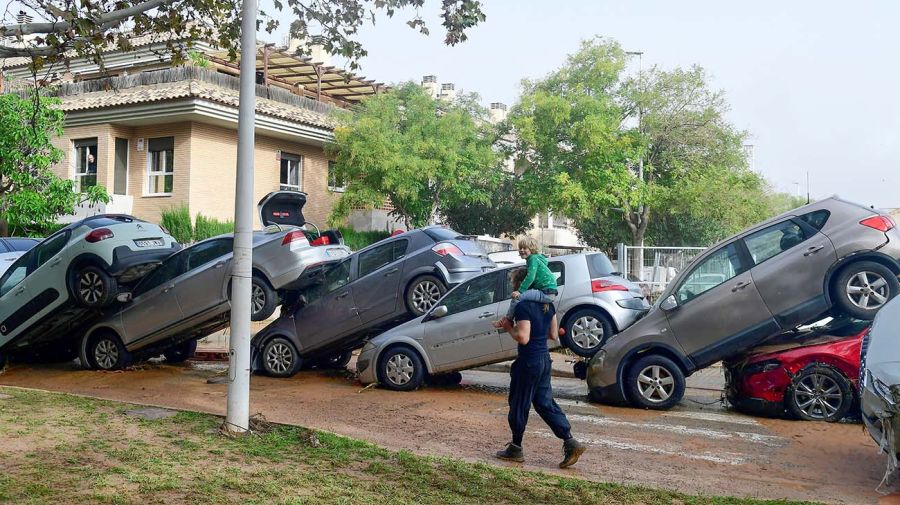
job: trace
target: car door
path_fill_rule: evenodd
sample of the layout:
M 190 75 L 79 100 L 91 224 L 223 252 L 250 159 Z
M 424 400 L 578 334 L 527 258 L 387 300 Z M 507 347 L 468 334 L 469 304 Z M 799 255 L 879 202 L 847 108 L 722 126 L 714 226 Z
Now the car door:
M 307 304 L 295 312 L 294 316 L 297 336 L 305 350 L 313 350 L 354 332 L 359 330 L 362 325 L 354 301 L 353 293 L 350 286 L 352 260 L 349 258 L 328 269 L 324 274 L 324 281 L 321 285 L 313 286 L 304 291 L 304 295 L 307 299 Z
M 678 304 L 666 312 L 669 326 L 677 341 L 699 368 L 703 367 L 748 347 L 777 331 L 778 327 L 758 291 L 749 271 L 750 261 L 741 242 L 734 241 L 705 256 L 694 266 L 672 292 Z
M 231 260 L 233 252 L 233 241 L 231 237 L 206 241 L 196 245 L 184 251 L 186 264 L 182 274 L 174 280 L 174 291 L 181 310 L 185 318 L 193 317 L 226 302 L 225 291 L 225 286 L 231 270 Z
M 355 269 L 357 273 L 353 285 L 353 294 L 361 321 L 365 324 L 391 316 L 398 310 L 398 303 L 405 303 L 399 299 L 400 282 L 403 277 L 403 268 L 409 241 L 405 238 L 393 240 L 376 246 L 359 254 L 357 258 Z
M 29 293 L 24 283 L 29 265 L 33 258 L 33 254 L 27 253 L 15 261 L 0 278 L 0 348 L 4 345 L 21 331 L 23 324 L 30 318 Z
M 500 302 L 503 278 L 507 275 L 505 271 L 497 271 L 476 277 L 464 283 L 449 293 L 440 301 L 438 306 L 447 306 L 447 315 L 427 322 L 424 332 L 426 348 L 434 367 L 438 369 L 502 353 L 499 332 L 491 323 L 499 319 Z
M 133 299 L 122 311 L 122 322 L 125 333 L 123 339 L 126 345 L 137 343 L 144 346 L 168 336 L 165 330 L 174 327 L 184 318 L 174 290 L 174 280 L 184 272 L 186 255 L 180 252 L 166 259 L 135 286 Z
M 835 249 L 830 239 L 810 226 L 796 219 L 787 219 L 746 236 L 743 240 L 754 263 L 750 274 L 768 308 L 783 329 L 789 329 L 827 311 L 828 307 L 824 291 L 824 280 L 828 271 L 837 259 Z

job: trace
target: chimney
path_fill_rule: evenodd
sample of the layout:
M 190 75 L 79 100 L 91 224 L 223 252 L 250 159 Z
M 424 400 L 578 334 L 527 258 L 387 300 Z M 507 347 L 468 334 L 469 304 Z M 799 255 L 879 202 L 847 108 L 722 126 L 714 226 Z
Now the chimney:
M 286 52 L 293 55 L 301 45 L 302 42 L 301 39 L 293 37 L 289 34 L 286 34 L 283 40 L 283 43 L 285 47 Z
M 506 119 L 507 115 L 507 108 L 506 104 L 499 102 L 494 102 L 490 104 L 489 115 L 490 113 L 490 122 L 494 124 L 501 123 Z
M 308 53 L 314 62 L 319 63 L 323 66 L 331 66 L 331 54 L 326 51 L 324 47 L 324 38 L 321 36 L 311 36 L 308 45 Z
M 455 99 L 456 95 L 455 85 L 452 83 L 443 83 L 441 86 L 440 98 L 446 100 L 451 101 Z
M 422 87 L 428 92 L 431 97 L 435 99 L 439 97 L 439 89 L 437 81 L 437 77 L 434 75 L 427 75 L 422 77 Z
M 28 14 L 24 11 L 20 10 L 17 15 L 16 19 L 18 24 L 24 24 L 31 23 L 33 20 L 33 16 L 32 16 Z

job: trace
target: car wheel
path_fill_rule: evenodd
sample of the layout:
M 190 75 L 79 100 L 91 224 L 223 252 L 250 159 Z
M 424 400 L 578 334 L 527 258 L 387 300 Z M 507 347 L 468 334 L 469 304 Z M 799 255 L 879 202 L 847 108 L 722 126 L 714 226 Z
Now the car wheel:
M 274 377 L 286 378 L 292 376 L 300 369 L 302 360 L 293 344 L 287 339 L 280 337 L 276 337 L 267 342 L 263 349 L 263 366 L 267 374 Z
M 77 303 L 81 306 L 89 308 L 101 308 L 109 305 L 115 299 L 116 289 L 116 281 L 103 270 L 100 268 L 92 265 L 83 268 L 76 273 L 73 293 Z
M 419 387 L 423 381 L 425 374 L 425 367 L 418 353 L 408 346 L 397 346 L 387 350 L 380 358 L 378 372 L 379 382 L 389 389 L 399 391 L 411 391 Z
M 344 369 L 352 358 L 352 351 L 345 351 L 343 352 L 334 354 L 317 361 L 317 366 L 327 369 L 338 370 Z
M 888 268 L 878 263 L 867 261 L 858 261 L 844 268 L 835 280 L 833 293 L 835 306 L 840 312 L 859 319 L 868 320 L 874 319 L 876 312 L 900 291 L 900 283 L 894 273 Z
M 628 369 L 626 390 L 633 404 L 640 407 L 651 409 L 669 409 L 681 400 L 685 391 L 685 377 L 680 368 L 672 361 L 664 356 L 656 355 L 649 355 L 640 359 Z
M 853 390 L 850 381 L 840 373 L 832 368 L 824 365 L 814 364 L 803 369 L 793 378 L 792 383 L 786 391 L 785 395 L 788 411 L 796 417 L 804 420 L 834 422 L 840 421 L 849 411 L 853 402 Z
M 86 350 L 86 355 L 89 367 L 96 370 L 118 370 L 126 367 L 131 363 L 132 357 L 123 344 L 121 340 L 115 333 L 103 331 L 94 334 L 90 336 Z
M 168 363 L 172 364 L 181 363 L 193 357 L 196 351 L 197 345 L 197 340 L 193 339 L 188 341 L 178 344 L 170 348 L 163 353 Z
M 598 351 L 613 332 L 613 327 L 607 315 L 595 309 L 581 309 L 568 317 L 564 328 L 565 332 L 561 337 L 562 344 L 576 354 L 582 357 L 591 357 Z
M 573 373 L 575 377 L 581 380 L 586 380 L 587 376 L 588 362 L 583 360 L 577 362 L 573 364 Z
M 442 281 L 435 276 L 425 275 L 415 279 L 410 285 L 407 290 L 406 297 L 406 304 L 409 311 L 416 317 L 423 315 L 433 307 L 447 290 Z
M 277 295 L 265 280 L 255 275 L 252 277 L 251 294 L 251 321 L 261 321 L 269 318 L 273 313 L 277 304 Z
M 453 372 L 430 375 L 426 378 L 426 382 L 430 385 L 447 387 L 450 386 L 458 386 L 462 381 L 462 374 L 457 371 Z
M 7 359 L 5 353 L 0 353 L 0 371 L 1 371 L 5 368 L 7 361 Z

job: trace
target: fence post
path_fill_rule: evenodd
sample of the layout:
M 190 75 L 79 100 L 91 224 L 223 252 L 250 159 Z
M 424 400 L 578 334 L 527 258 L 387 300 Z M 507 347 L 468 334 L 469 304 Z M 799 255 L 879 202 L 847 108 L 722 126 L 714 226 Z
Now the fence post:
M 618 243 L 617 246 L 617 262 L 618 270 L 623 276 L 627 276 L 627 248 L 624 243 Z

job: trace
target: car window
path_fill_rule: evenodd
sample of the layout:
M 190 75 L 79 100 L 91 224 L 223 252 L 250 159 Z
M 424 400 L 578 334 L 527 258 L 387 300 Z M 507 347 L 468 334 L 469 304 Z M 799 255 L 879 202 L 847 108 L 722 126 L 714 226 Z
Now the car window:
M 401 259 L 405 256 L 408 243 L 407 239 L 402 239 L 378 246 L 361 254 L 359 258 L 359 272 L 358 277 L 363 277 L 394 261 Z
M 23 252 L 29 250 L 38 244 L 40 241 L 36 239 L 26 238 L 9 238 L 5 240 L 13 251 L 19 251 Z
M 12 251 L 11 250 L 6 244 L 3 240 L 0 240 L 0 253 L 4 253 Z
M 461 236 L 461 234 L 449 228 L 437 227 L 431 227 L 423 230 L 425 234 L 432 238 L 436 242 L 459 239 Z
M 755 264 L 759 264 L 768 259 L 799 244 L 808 238 L 802 227 L 791 219 L 769 227 L 750 235 L 744 239 Z
M 557 286 L 563 286 L 565 283 L 565 270 L 564 263 L 560 262 L 554 262 L 550 261 L 548 265 L 549 270 L 553 273 L 556 279 Z
M 742 273 L 740 258 L 735 244 L 731 243 L 708 256 L 696 265 L 676 291 L 676 297 L 679 303 L 684 303 Z
M 612 263 L 606 255 L 602 253 L 588 254 L 586 258 L 591 279 L 595 279 L 599 277 L 611 275 L 612 273 L 616 271 Z
M 309 305 L 320 299 L 325 295 L 341 288 L 349 284 L 351 275 L 351 261 L 347 259 L 325 271 L 324 275 L 324 279 L 322 283 L 310 286 L 304 290 L 304 295 L 306 299 L 306 304 Z
M 0 298 L 21 282 L 26 277 L 28 261 L 31 258 L 31 254 L 25 254 L 19 258 L 11 265 L 0 279 Z
M 33 265 L 33 270 L 37 269 L 59 253 L 60 253 L 68 241 L 68 233 L 60 233 L 34 247 L 35 261 Z
M 233 238 L 227 238 L 225 239 L 220 239 L 207 242 L 195 246 L 188 251 L 187 267 L 186 271 L 192 270 L 209 262 L 233 252 Z
M 467 282 L 447 295 L 440 303 L 448 308 L 448 314 L 456 314 L 470 310 L 481 306 L 488 305 L 497 301 L 498 276 L 502 272 L 498 272 L 480 276 Z M 505 271 L 501 274 L 505 275 Z
M 134 295 L 135 296 L 145 293 L 180 275 L 184 272 L 183 266 L 185 263 L 185 254 L 176 254 L 163 261 L 159 266 L 148 274 L 135 288 Z
M 798 218 L 817 230 L 821 230 L 823 228 L 830 216 L 830 211 L 826 210 L 820 210 L 805 214 Z

